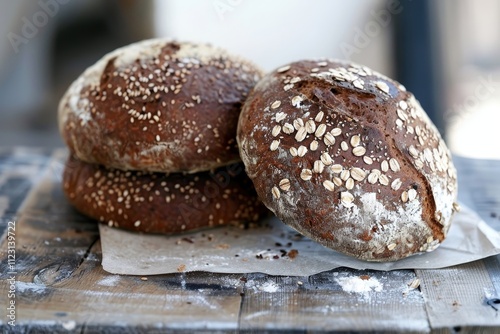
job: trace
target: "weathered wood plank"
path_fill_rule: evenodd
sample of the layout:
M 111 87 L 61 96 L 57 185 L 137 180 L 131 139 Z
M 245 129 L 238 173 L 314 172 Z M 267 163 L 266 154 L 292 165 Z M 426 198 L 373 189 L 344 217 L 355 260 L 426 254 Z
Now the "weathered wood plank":
M 498 317 L 498 312 L 486 303 L 486 294 L 494 289 L 492 282 L 483 261 L 475 261 L 475 262 L 443 269 L 431 270 L 417 270 L 417 275 L 420 279 L 421 283 L 421 289 L 426 302 L 425 304 L 431 326 L 434 329 L 459 327 L 462 326 L 500 326 L 500 317 Z
M 304 278 L 290 277 L 275 277 L 259 274 L 247 275 L 240 322 L 240 330 L 279 330 L 288 331 L 292 330 L 315 331 L 390 331 L 429 332 L 429 327 L 424 307 L 424 301 L 418 289 L 409 289 L 408 286 L 416 277 L 413 271 L 379 272 L 371 271 L 358 271 L 347 269 L 339 269 Z M 349 292 L 363 290 L 365 292 Z
M 479 214 L 481 218 L 487 222 L 495 230 L 500 231 L 500 181 L 498 178 L 498 173 L 500 170 L 500 160 L 489 160 L 473 159 L 454 156 L 454 162 L 457 168 L 459 187 L 459 200 L 467 205 Z

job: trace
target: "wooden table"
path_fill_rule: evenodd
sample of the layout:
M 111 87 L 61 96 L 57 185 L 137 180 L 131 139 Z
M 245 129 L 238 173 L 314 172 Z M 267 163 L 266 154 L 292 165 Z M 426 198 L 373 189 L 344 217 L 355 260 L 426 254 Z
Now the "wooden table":
M 341 268 L 307 277 L 271 276 L 258 273 L 244 274 L 183 273 L 146 277 L 110 275 L 101 268 L 101 248 L 96 224 L 74 212 L 65 200 L 59 185 L 56 181 L 50 195 L 36 198 L 36 206 L 23 210 L 23 202 L 33 194 L 34 187 L 49 173 L 59 176 L 63 166 L 53 158 L 53 152 L 33 149 L 0 149 L 0 231 L 3 236 L 0 248 L 0 289 L 1 329 L 8 333 L 125 333 L 162 332 L 185 333 L 200 331 L 204 333 L 249 332 L 321 332 L 334 331 L 373 332 L 500 333 L 500 298 L 500 270 L 499 256 L 440 270 L 405 270 L 388 272 L 362 271 Z M 477 211 L 493 228 L 500 231 L 500 161 L 474 160 L 456 157 L 455 161 L 459 171 L 460 201 Z M 339 275 L 375 277 L 384 284 L 384 290 L 361 294 L 345 292 L 334 278 Z M 9 268 L 9 229 L 15 245 L 15 267 Z M 15 304 L 16 327 L 9 326 L 8 307 L 13 299 Z M 270 281 L 280 288 L 275 291 L 254 288 Z M 12 275 L 16 282 L 14 299 L 9 294 Z M 422 284 L 416 290 L 407 287 L 418 278 Z

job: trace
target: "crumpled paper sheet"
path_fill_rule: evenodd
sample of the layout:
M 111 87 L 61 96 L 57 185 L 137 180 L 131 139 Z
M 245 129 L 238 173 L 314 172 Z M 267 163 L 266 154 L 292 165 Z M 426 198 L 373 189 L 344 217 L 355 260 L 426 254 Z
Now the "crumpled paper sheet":
M 413 256 L 396 262 L 380 263 L 362 261 L 336 252 L 300 235 L 276 218 L 270 218 L 260 227 L 253 227 L 245 230 L 234 226 L 229 226 L 174 236 L 146 235 L 129 232 L 100 225 L 100 231 L 103 256 L 102 263 L 104 270 L 114 274 L 137 275 L 151 275 L 192 271 L 205 271 L 219 273 L 242 273 L 259 272 L 273 275 L 308 276 L 339 267 L 347 267 L 357 269 L 389 270 L 404 269 L 436 269 L 466 263 L 500 253 L 500 234 L 491 228 L 470 209 L 462 208 L 462 211 L 456 214 L 448 237 L 438 249 L 433 252 Z

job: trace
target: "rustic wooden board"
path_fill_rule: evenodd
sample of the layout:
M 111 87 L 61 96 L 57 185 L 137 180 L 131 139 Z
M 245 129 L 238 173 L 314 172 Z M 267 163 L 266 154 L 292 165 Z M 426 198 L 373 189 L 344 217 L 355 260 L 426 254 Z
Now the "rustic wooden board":
M 430 323 L 432 328 L 454 327 L 467 326 L 500 326 L 500 318 L 497 311 L 486 303 L 486 294 L 494 289 L 492 282 L 483 261 L 477 261 L 471 263 L 453 267 L 434 270 L 417 270 L 417 275 L 421 281 L 421 287 L 426 303 L 426 307 Z
M 56 180 L 63 167 L 59 160 L 64 151 L 56 151 L 51 160 L 47 151 L 21 149 L 14 150 L 0 150 L 0 231 L 4 232 L 8 221 L 16 221 L 18 304 L 18 333 L 65 333 L 69 332 L 100 333 L 191 332 L 195 330 L 210 333 L 255 332 L 326 332 L 330 331 L 440 333 L 499 333 L 500 318 L 495 310 L 485 302 L 486 292 L 492 296 L 500 292 L 500 265 L 497 257 L 465 265 L 440 270 L 398 271 L 389 272 L 359 271 L 342 268 L 308 277 L 279 277 L 260 274 L 213 274 L 201 272 L 153 276 L 144 281 L 141 277 L 110 275 L 102 270 L 100 245 L 96 223 L 75 212 L 67 203 Z M 460 158 L 457 163 L 466 187 L 472 184 L 470 192 L 462 190 L 462 197 L 470 201 L 472 207 L 494 224 L 499 218 L 491 213 L 499 212 L 500 183 L 492 182 L 491 177 L 500 167 L 500 162 L 479 163 Z M 380 291 L 351 292 L 339 278 L 371 277 L 381 284 Z M 6 246 L 4 236 L 0 244 L 0 308 L 7 304 Z M 422 282 L 421 291 L 407 286 L 417 278 Z M 2 320 L 0 327 L 3 331 L 14 332 Z M 483 175 L 477 179 L 469 175 Z
M 294 330 L 315 331 L 396 331 L 429 332 L 429 327 L 422 297 L 418 289 L 409 289 L 408 286 L 416 277 L 414 272 L 409 270 L 388 272 L 362 271 L 341 268 L 308 277 L 275 277 L 259 274 L 248 275 L 240 320 L 240 330 L 255 330 L 276 329 L 286 331 Z M 351 277 L 373 278 L 383 285 L 381 291 L 372 291 L 363 293 L 346 291 L 337 280 Z
M 492 227 L 496 230 L 500 232 L 500 181 L 498 178 L 500 171 L 500 160 L 483 160 L 466 158 L 462 157 L 454 156 L 454 162 L 457 168 L 459 184 L 459 200 L 469 206 L 475 211 Z

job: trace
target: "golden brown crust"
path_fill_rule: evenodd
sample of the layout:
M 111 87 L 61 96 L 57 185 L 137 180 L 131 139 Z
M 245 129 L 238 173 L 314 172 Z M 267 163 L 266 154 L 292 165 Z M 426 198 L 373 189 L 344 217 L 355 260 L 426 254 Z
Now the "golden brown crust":
M 267 213 L 267 210 L 258 199 L 241 163 L 219 168 L 213 172 L 202 172 L 195 174 L 171 174 L 140 172 L 126 172 L 83 162 L 73 157 L 69 157 L 63 176 L 63 186 L 65 194 L 74 207 L 83 213 L 110 226 L 136 231 L 151 233 L 174 233 L 221 225 L 233 222 L 256 221 Z
M 72 152 L 81 160 L 124 170 L 133 170 L 167 172 L 194 172 L 208 170 L 240 160 L 235 139 L 237 122 L 241 106 L 249 91 L 261 76 L 260 70 L 250 63 L 209 45 L 182 43 L 158 39 L 135 43 L 112 52 L 85 71 L 70 87 L 62 99 L 59 108 L 59 125 L 62 136 Z
M 365 260 L 378 261 L 396 260 L 419 252 L 433 250 L 444 240 L 450 225 L 456 193 L 456 173 L 448 150 L 439 133 L 413 96 L 398 83 L 365 67 L 350 63 L 331 60 L 295 62 L 266 75 L 256 86 L 247 99 L 240 117 L 237 137 L 243 161 L 261 199 L 279 218 L 300 232 L 331 248 Z

